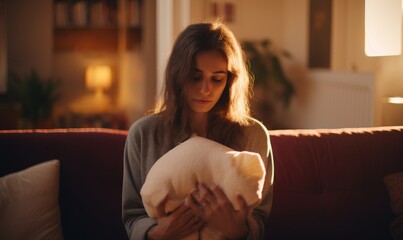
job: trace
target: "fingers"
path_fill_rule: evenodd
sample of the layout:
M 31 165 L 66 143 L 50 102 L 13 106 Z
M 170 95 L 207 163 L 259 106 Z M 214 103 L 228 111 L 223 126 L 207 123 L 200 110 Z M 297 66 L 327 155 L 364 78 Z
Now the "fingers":
M 177 239 L 177 237 L 181 238 L 186 236 L 194 232 L 203 227 L 205 223 L 203 220 L 193 213 L 192 209 L 183 204 L 177 208 L 173 211 L 160 218 L 157 218 L 157 224 L 155 228 L 156 232 L 154 236 L 165 236 L 169 239 Z M 160 207 L 165 204 L 161 203 L 159 207 Z
M 217 199 L 224 201 L 228 201 L 228 198 L 227 197 L 221 188 L 215 185 L 211 187 L 211 190 Z
M 199 217 L 195 216 L 193 216 L 191 220 L 190 219 L 184 227 L 185 227 L 186 234 L 183 235 L 187 235 L 195 232 L 201 229 L 205 226 L 206 223 Z
M 214 185 L 210 188 L 211 196 L 213 196 L 215 199 L 215 203 L 220 204 L 223 206 L 229 205 L 233 208 L 235 206 L 233 206 L 224 192 L 219 186 Z M 239 209 L 236 209 L 242 212 L 243 214 L 247 215 L 249 210 L 250 210 L 246 201 L 241 195 L 237 195 L 237 196 L 236 200 L 239 206 Z M 205 185 L 204 188 L 206 188 Z
M 221 188 L 215 185 L 214 185 L 209 188 L 206 185 L 202 184 L 198 184 L 198 190 L 193 192 L 191 194 L 196 205 L 200 208 L 206 209 L 207 210 L 211 207 L 217 204 L 229 204 L 229 200 Z
M 166 213 L 165 211 L 165 207 L 168 201 L 168 197 L 167 197 L 158 205 L 157 210 L 157 216 L 155 217 L 160 218 L 169 216 L 172 218 L 178 219 L 180 218 L 185 220 L 186 221 L 190 221 L 195 216 L 192 212 L 190 208 L 186 204 L 182 204 L 176 209 L 170 213 Z
M 214 193 L 208 188 L 203 184 L 199 183 L 201 184 L 198 184 L 199 194 L 198 198 L 195 199 L 198 200 L 201 205 L 205 205 L 210 203 L 210 204 L 215 202 L 216 201 L 216 197 Z
M 170 214 L 173 215 L 175 217 L 179 217 L 183 216 L 187 214 L 187 212 L 191 212 L 189 208 L 184 204 L 182 204 L 182 205 Z
M 186 212 L 182 214 L 181 220 L 184 224 L 184 227 L 192 232 L 196 231 L 202 228 L 206 223 L 203 218 L 202 218 L 197 214 L 202 214 L 202 211 L 197 206 L 197 204 L 194 199 L 188 199 L 192 197 L 188 197 L 185 201 L 185 205 L 184 203 L 183 206 L 186 210 Z M 199 210 L 199 213 L 194 212 Z
M 182 222 L 184 222 L 187 226 L 191 227 L 190 226 L 197 224 L 203 220 L 198 216 L 194 214 L 190 208 L 184 205 L 176 211 L 173 213 L 177 216 L 174 216 L 180 218 Z M 180 211 L 181 209 L 185 209 L 184 211 Z
M 214 185 L 209 188 L 202 184 L 198 184 L 198 190 L 192 192 L 186 200 L 185 203 L 188 206 L 200 216 L 207 211 L 211 210 L 212 207 L 219 205 L 224 206 L 228 205 L 233 207 L 227 196 L 221 188 L 215 185 Z M 241 195 L 237 195 L 236 201 L 239 206 L 238 210 L 246 213 L 250 210 L 246 201 Z
M 199 201 L 201 199 L 195 199 L 199 197 L 200 197 L 199 194 L 194 192 L 194 193 L 191 194 L 186 198 L 185 203 L 188 207 L 190 207 L 195 214 L 200 217 L 203 215 L 203 205 L 201 205 Z
M 198 189 L 190 194 L 187 199 L 186 204 L 191 208 L 194 213 L 202 218 L 207 221 L 209 217 L 212 213 L 212 211 L 216 211 L 217 209 L 222 207 L 227 208 L 232 206 L 225 194 L 219 187 L 214 185 L 210 188 L 203 184 L 198 184 Z
M 186 203 L 184 204 L 183 204 L 173 212 L 170 214 L 172 218 L 180 219 L 179 221 L 183 223 L 185 227 L 193 228 L 194 227 L 200 227 L 204 222 L 202 218 L 195 214 L 191 207 L 189 207 Z

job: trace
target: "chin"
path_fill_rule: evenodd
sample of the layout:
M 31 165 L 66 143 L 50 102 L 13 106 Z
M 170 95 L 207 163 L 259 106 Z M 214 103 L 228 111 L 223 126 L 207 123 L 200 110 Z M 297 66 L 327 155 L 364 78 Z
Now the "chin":
M 211 111 L 212 109 L 212 107 L 193 107 L 192 110 L 197 113 L 207 113 Z

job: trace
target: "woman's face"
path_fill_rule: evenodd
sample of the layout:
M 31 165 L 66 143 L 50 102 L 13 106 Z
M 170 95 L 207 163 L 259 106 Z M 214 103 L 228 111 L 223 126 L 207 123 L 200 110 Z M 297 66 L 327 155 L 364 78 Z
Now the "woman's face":
M 185 91 L 186 101 L 193 113 L 207 113 L 213 108 L 220 98 L 227 82 L 228 68 L 228 63 L 222 54 L 216 51 L 204 51 L 206 52 L 201 52 L 196 55 L 196 65 L 192 75 L 191 84 Z

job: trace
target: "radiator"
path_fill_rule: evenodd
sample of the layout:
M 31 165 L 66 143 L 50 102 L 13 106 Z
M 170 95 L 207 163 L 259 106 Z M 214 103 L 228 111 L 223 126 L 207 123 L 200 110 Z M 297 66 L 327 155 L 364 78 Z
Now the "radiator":
M 304 128 L 334 128 L 357 127 L 370 127 L 375 125 L 375 79 L 373 75 L 361 73 L 348 73 L 324 71 L 310 71 L 308 81 L 309 88 L 306 109 L 302 112 Z

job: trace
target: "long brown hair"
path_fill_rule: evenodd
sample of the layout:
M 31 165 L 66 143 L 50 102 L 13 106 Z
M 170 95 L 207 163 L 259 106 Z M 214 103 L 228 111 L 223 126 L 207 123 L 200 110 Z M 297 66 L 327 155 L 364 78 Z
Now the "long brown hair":
M 239 43 L 232 32 L 224 25 L 218 22 L 212 23 L 201 23 L 189 25 L 178 37 L 175 42 L 166 67 L 162 100 L 154 111 L 161 114 L 167 124 L 173 126 L 179 126 L 184 131 L 188 126 L 188 107 L 185 98 L 185 89 L 190 85 L 191 81 L 192 71 L 195 66 L 196 55 L 201 52 L 206 51 L 217 51 L 223 54 L 228 63 L 228 70 L 229 72 L 226 86 L 221 97 L 209 114 L 215 123 L 220 122 L 227 122 L 236 123 L 236 125 L 249 125 L 250 121 L 250 113 L 249 102 L 251 91 L 251 79 L 246 67 L 244 54 Z

